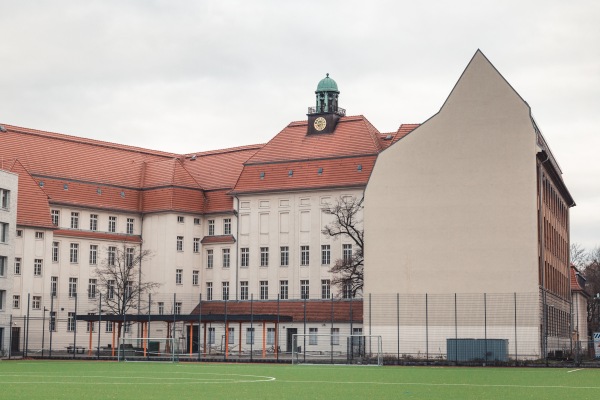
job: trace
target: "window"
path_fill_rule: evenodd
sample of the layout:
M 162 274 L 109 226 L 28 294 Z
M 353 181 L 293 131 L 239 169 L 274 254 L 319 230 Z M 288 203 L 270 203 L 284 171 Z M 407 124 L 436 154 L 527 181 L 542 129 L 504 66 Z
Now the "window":
M 117 216 L 109 216 L 108 231 L 108 232 L 115 233 L 116 231 Z
M 199 271 L 197 270 L 193 270 L 192 273 L 192 283 L 194 286 L 198 286 L 199 284 Z
M 280 249 L 280 265 L 283 266 L 289 266 L 289 247 L 287 246 L 281 246 Z
M 158 313 L 159 315 L 163 315 L 164 313 L 164 302 L 158 302 Z
M 78 256 L 79 244 L 77 243 L 71 243 L 70 246 L 70 263 L 78 263 Z
M 71 212 L 71 220 L 70 227 L 73 229 L 79 229 L 79 212 Z
M 184 216 L 177 216 L 177 222 L 180 223 L 184 223 Z
M 285 300 L 289 299 L 288 298 L 288 280 L 281 280 L 280 283 L 280 299 Z
M 248 267 L 249 265 L 249 248 L 242 248 L 240 249 L 241 253 L 241 267 Z
M 34 262 L 34 276 L 41 276 L 42 274 L 43 259 L 35 259 Z
M 301 266 L 305 266 L 309 265 L 309 246 L 301 246 Z
M 229 300 L 229 282 L 222 282 L 222 300 Z
M 59 260 L 59 242 L 53 242 L 52 245 L 52 262 L 58 262 Z
M 98 223 L 98 215 L 96 214 L 91 214 L 90 217 L 90 230 L 93 231 L 97 231 Z
M 207 266 L 205 266 L 209 269 L 212 269 L 214 264 L 214 258 L 213 251 L 212 249 L 208 249 L 207 252 Z
M 22 237 L 22 230 L 18 229 L 16 231 L 16 237 Z
M 329 279 L 323 279 L 325 280 L 321 280 L 321 298 L 324 299 L 330 299 L 331 297 L 331 284 Z
M 86 325 L 86 332 L 94 332 L 94 328 L 95 324 L 94 322 L 87 322 Z M 88 313 L 88 315 L 95 315 L 95 313 Z
M 107 321 L 105 325 L 105 330 L 107 333 L 111 333 L 113 330 L 113 322 Z
M 195 253 L 199 253 L 200 247 L 200 238 L 193 238 L 193 252 Z
M 217 329 L 213 327 L 209 327 L 208 330 L 208 344 L 215 344 L 215 329 Z
M 20 308 L 20 295 L 13 295 L 13 308 L 18 309 Z
M 68 312 L 67 329 L 68 332 L 73 332 L 75 329 L 75 313 L 73 312 Z
M 181 269 L 176 269 L 176 283 L 177 285 L 181 285 L 182 284 L 182 280 L 183 270 Z
M 115 289 L 115 280 L 108 280 L 107 283 L 107 298 L 110 299 L 114 299 Z
M 54 332 L 56 332 L 56 313 L 55 311 L 51 311 L 49 317 L 50 315 L 49 324 L 49 331 Z
M 96 286 L 97 280 L 95 279 L 89 279 L 88 288 L 88 298 L 91 299 L 95 298 L 96 296 Z
M 19 257 L 15 257 L 14 272 L 15 275 L 21 275 L 21 258 Z
M 350 282 L 347 282 L 343 284 L 342 291 L 342 297 L 345 299 L 349 299 L 354 297 L 352 291 L 352 286 Z
M 261 247 L 260 250 L 260 266 L 263 267 L 267 267 L 269 262 L 269 248 L 267 247 Z
M 129 299 L 133 297 L 133 281 L 127 281 L 125 285 L 125 292 L 124 294 L 126 299 Z
M 263 300 L 267 300 L 268 298 L 268 281 L 263 281 L 260 281 L 260 299 Z
M 58 278 L 57 276 L 53 276 L 51 277 L 50 288 L 51 296 L 54 297 L 58 296 L 57 295 L 58 287 Z
M 134 219 L 132 218 L 127 218 L 126 227 L 126 233 L 129 234 L 133 234 L 134 232 Z
M 275 345 L 275 328 L 267 328 L 267 340 L 266 338 L 267 343 L 265 344 L 273 346 Z
M 177 236 L 176 239 L 176 250 L 180 252 L 183 251 L 183 240 L 184 240 L 183 236 Z
M 230 266 L 230 249 L 222 249 L 222 256 L 223 268 L 229 268 Z
M 231 233 L 231 219 L 229 218 L 225 218 L 223 221 L 224 225 L 223 226 L 223 234 L 226 235 L 230 235 Z
M 194 225 L 200 225 L 200 218 L 196 218 L 198 217 L 194 218 Z
M 340 332 L 339 328 L 331 328 L 331 345 L 338 345 L 340 344 L 339 339 L 340 339 L 339 336 Z
M 97 263 L 97 258 L 98 246 L 96 245 L 90 245 L 90 249 L 89 262 L 90 265 L 96 265 Z
M 309 345 L 318 345 L 318 335 L 317 337 L 318 332 L 318 328 L 309 328 Z
M 248 281 L 240 281 L 240 300 L 248 300 L 249 296 L 248 289 Z
M 252 326 L 251 328 L 247 328 L 246 337 L 246 344 L 254 344 L 254 329 Z
M 228 344 L 235 344 L 235 328 L 230 327 L 229 329 L 228 327 Z
M 0 290 L 0 310 L 4 310 L 4 308 L 6 292 L 5 290 Z
M 126 248 L 126 266 L 129 267 L 133 267 L 134 263 L 134 259 L 135 253 L 134 255 L 135 249 L 133 248 Z
M 350 263 L 352 259 L 352 244 L 343 244 L 342 257 L 344 263 Z
M 208 234 L 209 236 L 213 236 L 215 233 L 215 221 L 214 219 L 212 220 L 208 220 Z
M 330 250 L 330 245 L 322 245 L 321 248 L 321 264 L 324 265 L 329 265 L 331 261 Z
M 77 295 L 77 278 L 75 278 L 71 277 L 70 279 L 69 277 L 69 297 L 72 298 L 76 297 Z
M 301 299 L 309 299 L 309 280 L 301 280 Z
M 180 315 L 182 312 L 182 302 L 175 302 L 175 306 L 174 311 L 175 314 Z
M 0 256 L 0 277 L 4 277 L 6 274 L 8 259 L 6 256 Z
M 213 287 L 212 282 L 207 282 L 206 285 L 206 300 L 210 301 L 213 297 Z
M 0 208 L 4 209 L 8 209 L 9 205 L 9 192 L 11 191 L 4 189 L 0 189 Z
M 0 223 L 0 243 L 4 243 L 8 242 L 8 227 L 9 227 L 8 223 Z M 37 237 L 37 231 L 36 233 L 36 239 Z
M 114 246 L 109 246 L 108 249 L 108 254 L 107 261 L 109 266 L 114 266 L 116 261 L 116 247 Z
M 43 239 L 44 237 L 44 232 L 40 231 L 36 231 L 35 234 L 35 239 Z
M 60 225 L 59 224 L 60 212 L 59 210 L 51 210 L 51 214 L 52 224 L 56 226 Z

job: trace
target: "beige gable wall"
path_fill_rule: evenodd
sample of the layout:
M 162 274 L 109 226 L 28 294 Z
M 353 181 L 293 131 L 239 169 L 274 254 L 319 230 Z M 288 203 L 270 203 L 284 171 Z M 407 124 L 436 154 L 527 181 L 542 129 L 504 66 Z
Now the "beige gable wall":
M 366 260 L 365 293 L 429 293 L 536 292 L 538 287 L 536 179 L 536 140 L 528 106 L 478 50 L 439 113 L 379 156 L 366 191 L 365 204 Z

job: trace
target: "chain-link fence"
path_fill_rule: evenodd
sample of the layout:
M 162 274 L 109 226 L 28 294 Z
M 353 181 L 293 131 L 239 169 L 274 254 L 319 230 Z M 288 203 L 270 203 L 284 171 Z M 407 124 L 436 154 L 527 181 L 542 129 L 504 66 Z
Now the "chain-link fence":
M 384 362 L 388 364 L 416 363 L 475 364 L 572 363 L 595 362 L 593 343 L 573 337 L 573 332 L 582 330 L 575 326 L 570 303 L 544 292 L 500 294 L 367 294 L 362 299 L 316 298 L 302 295 L 266 300 L 260 299 L 260 295 L 248 294 L 246 300 L 205 301 L 202 294 L 153 294 L 129 301 L 126 314 L 116 313 L 102 296 L 74 296 L 28 295 L 14 315 L 0 315 L 0 357 L 117 358 L 125 337 L 129 351 L 137 350 L 145 357 L 159 356 L 166 342 L 177 349 L 179 359 L 202 360 L 291 361 L 292 353 L 306 353 L 315 359 L 329 359 L 332 354 L 346 354 L 346 350 L 333 347 L 332 343 L 344 343 L 335 338 L 356 335 L 381 336 Z M 312 340 L 310 335 L 328 335 L 333 338 L 327 342 Z M 304 335 L 303 343 L 295 343 L 294 335 Z

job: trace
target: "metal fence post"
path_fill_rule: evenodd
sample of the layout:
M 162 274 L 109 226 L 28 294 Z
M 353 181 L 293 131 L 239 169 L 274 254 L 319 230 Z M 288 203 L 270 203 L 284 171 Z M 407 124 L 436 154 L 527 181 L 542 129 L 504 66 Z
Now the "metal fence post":
M 484 294 L 484 338 L 485 358 L 485 362 L 486 364 L 488 360 L 488 356 L 487 335 L 487 297 L 485 292 Z
M 27 356 L 28 350 L 29 332 L 30 312 L 30 293 L 28 293 L 27 310 L 26 321 L 24 321 L 25 323 L 25 336 L 24 345 L 25 343 L 24 350 L 24 358 L 28 357 Z
M 72 357 L 74 360 L 77 352 L 76 349 L 76 344 L 77 324 L 77 309 L 78 297 L 76 293 L 75 294 L 75 309 L 73 317 L 73 339 L 74 337 L 73 344 L 73 357 Z
M 102 315 L 102 294 L 100 291 L 99 295 L 98 312 L 98 324 L 97 345 L 97 359 L 100 359 L 100 349 L 101 335 Z
M 51 300 L 49 328 L 49 356 L 51 359 L 52 355 L 52 346 L 53 332 L 57 323 L 55 314 L 54 313 L 54 307 L 53 309 L 54 301 L 54 297 L 51 293 Z
M 517 299 L 516 292 L 513 293 L 514 303 L 514 323 L 515 337 L 514 335 L 515 341 L 515 364 L 519 363 L 518 362 L 518 351 L 517 342 L 518 338 L 517 331 Z
M 198 354 L 198 361 L 200 361 L 201 357 L 201 341 L 202 311 L 202 295 L 200 292 L 199 297 L 199 303 L 198 332 L 198 340 L 197 344 Z
M 428 295 L 426 292 L 425 297 L 425 304 L 426 324 L 426 360 L 430 359 L 429 358 L 429 350 L 428 331 Z
M 455 349 L 455 362 L 458 363 L 458 344 L 457 321 L 457 293 L 455 293 L 454 296 L 454 309 L 455 329 L 455 339 L 456 341 L 454 345 Z
M 397 364 L 399 364 L 400 358 L 400 311 L 399 307 L 400 305 L 399 294 L 398 292 L 396 298 L 396 302 L 397 332 Z
M 250 359 L 252 362 L 253 358 L 253 354 L 254 334 L 254 328 L 253 324 L 254 320 L 253 309 L 253 294 L 252 292 L 250 299 L 250 332 L 251 336 L 250 345 Z

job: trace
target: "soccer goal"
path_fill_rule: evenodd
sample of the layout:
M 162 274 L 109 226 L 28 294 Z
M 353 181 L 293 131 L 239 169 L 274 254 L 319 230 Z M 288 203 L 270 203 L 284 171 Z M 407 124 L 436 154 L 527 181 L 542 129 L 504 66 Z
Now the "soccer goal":
M 382 340 L 381 336 L 360 335 L 314 334 L 297 334 L 293 335 L 292 356 L 292 364 L 342 364 L 365 365 L 383 365 L 382 348 Z
M 174 362 L 178 361 L 178 342 L 173 338 L 122 338 L 117 353 L 118 357 L 118 361 L 169 361 Z

